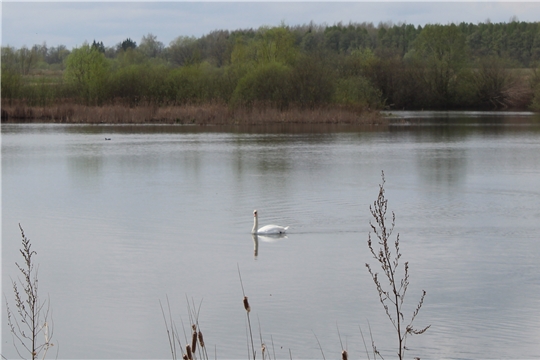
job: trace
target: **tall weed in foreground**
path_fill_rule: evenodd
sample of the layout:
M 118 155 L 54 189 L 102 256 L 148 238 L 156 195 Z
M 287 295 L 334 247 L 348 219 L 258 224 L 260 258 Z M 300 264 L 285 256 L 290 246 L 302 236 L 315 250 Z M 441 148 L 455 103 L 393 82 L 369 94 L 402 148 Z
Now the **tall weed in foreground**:
M 396 237 L 395 241 L 392 245 L 390 240 L 395 224 L 395 215 L 393 211 L 390 225 L 387 218 L 387 201 L 384 188 L 385 181 L 384 172 L 382 172 L 382 182 L 379 186 L 379 195 L 370 208 L 371 213 L 374 219 L 374 223 L 370 221 L 372 231 L 376 237 L 380 249 L 375 250 L 372 240 L 372 232 L 369 233 L 368 246 L 373 256 L 382 270 L 386 281 L 379 278 L 379 274 L 374 271 L 369 263 L 365 264 L 374 282 L 379 295 L 379 299 L 385 310 L 386 314 L 392 323 L 397 333 L 399 346 L 397 354 L 400 360 L 404 358 L 407 336 L 424 333 L 431 325 L 421 329 L 415 329 L 412 325 L 422 306 L 426 294 L 424 290 L 419 301 L 407 324 L 402 309 L 409 283 L 408 261 L 403 264 L 403 272 L 398 272 L 401 258 L 399 232 Z M 374 353 L 382 357 L 373 343 Z
M 256 359 L 256 351 L 254 346 L 252 329 L 251 324 L 250 317 L 249 315 L 251 311 L 251 308 L 248 301 L 248 297 L 245 294 L 239 266 L 237 263 L 238 272 L 243 295 L 243 301 L 244 309 L 246 310 L 247 322 L 249 329 L 249 339 L 251 339 L 251 350 L 249 347 L 249 340 L 248 343 L 248 360 L 250 357 L 250 351 L 252 355 L 254 360 Z M 265 349 L 264 344 L 263 344 L 262 348 Z M 264 351 L 263 353 L 263 360 L 264 358 Z M 262 344 L 262 339 L 261 342 Z
M 51 341 L 53 334 L 53 327 L 49 325 L 50 315 L 50 300 L 42 301 L 38 293 L 38 286 L 37 269 L 34 268 L 33 255 L 38 254 L 31 249 L 31 242 L 25 235 L 23 229 L 19 223 L 22 239 L 22 249 L 19 250 L 25 260 L 23 265 L 16 264 L 24 279 L 12 280 L 16 312 L 12 311 L 6 298 L 7 318 L 15 349 L 21 358 L 28 358 L 35 359 L 39 357 L 45 358 L 47 351 L 54 345 Z M 27 353 L 25 357 L 21 352 Z M 38 339 L 43 335 L 43 340 Z
M 160 299 L 159 302 L 166 328 L 171 354 L 173 360 L 179 359 L 179 352 L 183 355 L 180 357 L 184 360 L 197 360 L 195 359 L 205 360 L 209 360 L 207 349 L 205 345 L 204 338 L 200 328 L 198 320 L 200 308 L 200 304 L 197 309 L 194 303 L 190 304 L 188 299 L 186 299 L 188 303 L 189 320 L 191 324 L 191 333 L 189 338 L 185 329 L 183 329 L 185 340 L 185 348 L 182 344 L 177 326 L 173 320 L 168 297 L 167 298 L 167 316 Z

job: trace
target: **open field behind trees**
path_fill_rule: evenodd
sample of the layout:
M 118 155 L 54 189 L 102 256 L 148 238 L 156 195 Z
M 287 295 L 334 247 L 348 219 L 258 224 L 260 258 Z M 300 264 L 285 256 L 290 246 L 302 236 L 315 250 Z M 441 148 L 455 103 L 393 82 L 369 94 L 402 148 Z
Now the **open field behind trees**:
M 138 43 L 129 38 L 114 46 L 106 47 L 99 39 L 70 50 L 62 45 L 49 47 L 45 44 L 22 48 L 2 47 L 2 75 L 1 79 L 2 119 L 6 121 L 131 122 L 236 123 L 278 121 L 347 122 L 373 121 L 377 117 L 364 115 L 378 109 L 525 109 L 540 111 L 540 23 L 513 22 L 507 23 L 458 24 L 421 26 L 364 23 L 355 24 L 279 26 L 231 31 L 217 30 L 199 38 L 180 36 L 166 46 L 150 33 Z

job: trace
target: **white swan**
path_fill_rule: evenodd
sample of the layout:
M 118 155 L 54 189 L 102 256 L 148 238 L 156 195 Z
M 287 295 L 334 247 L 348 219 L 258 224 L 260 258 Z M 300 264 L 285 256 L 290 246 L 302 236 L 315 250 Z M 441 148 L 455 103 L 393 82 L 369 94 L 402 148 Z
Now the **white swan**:
M 253 215 L 254 213 L 254 224 L 252 230 L 252 234 L 263 234 L 261 235 L 268 234 L 284 234 L 289 227 L 290 226 L 284 227 L 276 225 L 267 225 L 262 227 L 258 229 L 258 219 L 257 210 L 254 210 Z

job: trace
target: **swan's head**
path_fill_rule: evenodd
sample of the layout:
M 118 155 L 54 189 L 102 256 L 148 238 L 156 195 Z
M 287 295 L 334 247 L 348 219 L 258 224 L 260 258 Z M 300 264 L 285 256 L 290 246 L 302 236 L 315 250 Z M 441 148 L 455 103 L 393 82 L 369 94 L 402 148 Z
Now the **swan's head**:
M 257 217 L 257 210 L 255 210 L 253 211 L 254 217 Z

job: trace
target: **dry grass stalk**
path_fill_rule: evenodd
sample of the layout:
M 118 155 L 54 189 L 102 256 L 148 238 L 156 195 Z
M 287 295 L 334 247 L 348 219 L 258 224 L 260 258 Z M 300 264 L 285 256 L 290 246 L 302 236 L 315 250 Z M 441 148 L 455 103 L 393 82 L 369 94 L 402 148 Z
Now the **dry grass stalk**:
M 342 350 L 342 360 L 347 360 L 348 356 L 348 353 L 344 347 L 343 344 L 341 337 L 340 330 L 339 332 L 339 327 L 336 322 L 336 324 L 338 336 Z
M 316 339 L 319 349 L 321 352 L 323 359 L 324 360 L 326 360 L 323 349 L 322 348 L 321 344 L 316 334 L 314 332 L 314 335 Z
M 167 296 L 168 315 L 169 313 L 169 322 L 167 319 L 162 305 L 161 300 L 159 300 L 160 306 L 166 327 L 167 334 L 171 352 L 172 359 L 175 360 L 177 359 L 176 343 L 177 341 L 181 349 L 181 344 L 177 335 L 176 327 L 172 319 L 172 314 L 170 308 L 170 304 Z M 185 360 L 185 353 L 183 357 Z
M 261 328 L 260 321 L 259 317 L 257 317 L 258 322 L 258 326 L 260 339 L 261 346 L 262 360 L 266 360 L 266 351 L 267 349 L 265 344 L 263 340 L 262 332 Z M 269 359 L 270 360 L 270 356 Z
M 399 247 L 400 243 L 399 234 L 397 234 L 394 244 L 394 249 L 392 250 L 389 241 L 395 226 L 395 215 L 392 211 L 392 217 L 391 224 L 387 225 L 387 200 L 385 196 L 384 184 L 385 184 L 384 172 L 382 172 L 382 182 L 379 186 L 379 193 L 377 198 L 370 210 L 376 224 L 370 223 L 371 228 L 378 240 L 379 250 L 374 250 L 370 231 L 368 242 L 368 246 L 373 256 L 377 261 L 389 283 L 389 289 L 383 287 L 377 273 L 374 272 L 369 264 L 365 264 L 374 282 L 379 295 L 380 302 L 383 306 L 388 317 L 392 323 L 397 333 L 399 346 L 398 351 L 398 355 L 399 359 L 403 359 L 406 348 L 406 339 L 409 334 L 423 334 L 430 326 L 418 330 L 413 328 L 412 324 L 418 314 L 423 304 L 426 293 L 424 290 L 414 312 L 408 324 L 404 326 L 404 316 L 402 312 L 402 308 L 409 283 L 408 262 L 404 262 L 404 268 L 402 277 L 400 280 L 397 273 L 402 255 Z M 375 353 L 379 354 L 373 345 Z

